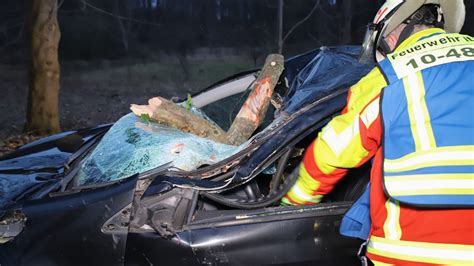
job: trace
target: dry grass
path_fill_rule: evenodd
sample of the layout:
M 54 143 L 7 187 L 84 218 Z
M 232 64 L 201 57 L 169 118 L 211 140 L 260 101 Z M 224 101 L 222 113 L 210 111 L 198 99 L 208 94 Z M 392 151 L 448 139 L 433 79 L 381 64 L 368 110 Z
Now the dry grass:
M 29 133 L 24 133 L 26 134 L 23 134 L 11 136 L 6 139 L 2 142 L 0 142 L 0 157 L 16 149 L 21 146 L 36 140 L 40 138 L 40 136 L 28 134 Z

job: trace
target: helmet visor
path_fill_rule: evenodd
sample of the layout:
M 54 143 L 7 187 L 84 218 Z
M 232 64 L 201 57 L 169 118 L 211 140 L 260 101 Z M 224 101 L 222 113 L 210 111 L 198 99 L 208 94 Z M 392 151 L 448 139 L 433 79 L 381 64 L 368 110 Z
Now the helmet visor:
M 372 64 L 376 62 L 375 55 L 374 47 L 377 34 L 378 33 L 376 25 L 372 23 L 367 26 L 367 30 L 363 41 L 359 58 L 359 62 L 365 64 Z

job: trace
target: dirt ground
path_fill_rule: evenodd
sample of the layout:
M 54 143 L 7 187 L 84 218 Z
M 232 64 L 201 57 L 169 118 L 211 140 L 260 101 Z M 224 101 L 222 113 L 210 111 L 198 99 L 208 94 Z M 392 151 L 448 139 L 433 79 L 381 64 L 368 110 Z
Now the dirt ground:
M 254 67 L 250 59 L 238 57 L 226 58 L 217 57 L 204 59 L 200 58 L 191 59 L 185 76 L 182 65 L 171 59 L 152 62 L 129 61 L 112 62 L 108 61 L 92 62 L 73 62 L 63 63 L 61 69 L 60 110 L 61 127 L 63 131 L 85 128 L 106 123 L 112 123 L 122 116 L 130 112 L 128 107 L 132 103 L 144 104 L 150 98 L 156 96 L 162 96 L 166 98 L 177 97 L 185 97 L 187 93 L 193 93 L 206 86 L 225 77 Z M 0 65 L 0 90 L 2 94 L 0 98 L 0 156 L 39 137 L 22 132 L 25 121 L 28 88 L 27 71 L 25 66 Z

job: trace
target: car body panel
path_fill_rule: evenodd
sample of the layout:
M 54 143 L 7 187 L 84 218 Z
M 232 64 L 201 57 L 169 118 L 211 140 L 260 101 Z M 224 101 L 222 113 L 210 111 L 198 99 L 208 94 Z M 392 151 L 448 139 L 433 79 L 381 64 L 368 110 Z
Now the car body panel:
M 293 264 L 352 265 L 357 262 L 356 250 L 357 244 L 351 241 L 345 241 L 344 237 L 336 235 L 341 217 L 346 209 L 342 208 L 337 215 L 321 211 L 313 211 L 310 217 L 300 219 L 296 213 L 292 218 L 277 212 L 273 219 L 265 219 L 240 225 L 234 225 L 218 227 L 209 227 L 190 231 L 190 244 L 199 260 L 203 264 L 215 263 L 236 265 Z M 339 253 L 338 258 L 333 255 Z
M 167 265 L 246 265 L 287 264 L 296 265 L 300 264 L 325 265 L 353 265 L 358 262 L 357 251 L 360 241 L 342 236 L 337 233 L 342 214 L 346 211 L 350 203 L 339 204 L 321 204 L 317 206 L 294 207 L 285 209 L 275 208 L 239 214 L 227 214 L 223 212 L 214 219 L 206 219 L 187 224 L 182 231 L 176 233 L 170 238 L 161 237 L 155 232 L 130 233 L 127 244 L 132 248 L 127 248 L 126 265 L 142 265 L 150 261 L 159 261 Z M 159 250 L 171 251 L 165 253 Z
M 12 240 L 0 246 L 0 265 L 85 265 L 89 264 L 102 265 L 123 265 L 128 230 L 118 230 L 113 233 L 103 233 L 103 227 L 110 218 L 132 202 L 134 192 L 137 181 L 137 175 L 112 185 L 81 193 L 58 195 L 52 198 L 33 201 L 21 206 L 21 211 L 27 218 L 22 232 Z M 124 219 L 128 221 L 130 217 L 129 212 Z
M 41 139 L 21 147 L 17 150 L 0 158 L 0 209 L 5 208 L 9 205 L 29 199 L 35 199 L 34 194 L 39 191 L 58 184 L 67 171 L 66 166 L 83 153 L 81 149 L 87 143 L 94 142 L 110 128 L 109 124 L 88 129 L 66 132 Z

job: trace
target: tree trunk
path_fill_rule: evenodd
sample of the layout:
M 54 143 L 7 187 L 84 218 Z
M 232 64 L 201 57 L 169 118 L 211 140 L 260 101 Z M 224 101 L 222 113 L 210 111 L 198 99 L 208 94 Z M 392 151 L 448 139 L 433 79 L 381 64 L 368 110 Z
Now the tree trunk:
M 30 55 L 29 72 L 29 89 L 27 111 L 27 121 L 25 127 L 25 131 L 40 134 L 48 134 L 60 132 L 59 119 L 59 108 L 58 104 L 59 90 L 60 68 L 58 57 L 58 48 L 60 37 L 60 32 L 57 17 L 57 13 L 58 5 L 57 0 L 30 0 L 29 21 L 29 35 L 30 39 L 29 48 Z
M 123 8 L 126 10 L 124 12 L 120 12 L 120 3 L 119 1 L 115 1 L 115 7 L 114 5 L 117 20 L 121 35 L 121 39 L 123 48 L 127 56 L 129 55 L 129 43 L 131 28 L 131 21 L 127 20 L 125 20 L 123 15 L 121 14 L 125 13 L 127 15 L 125 15 L 127 19 L 132 19 L 132 11 L 131 13 L 132 8 L 130 6 L 130 2 L 126 0 L 123 4 Z
M 276 54 L 270 54 L 267 58 L 264 66 L 262 70 L 254 84 L 254 88 L 243 105 L 233 122 L 227 133 L 227 142 L 233 145 L 239 145 L 247 141 L 263 120 L 267 111 L 274 89 L 284 68 L 284 59 L 282 55 Z
M 278 53 L 282 55 L 283 49 L 283 12 L 284 4 L 283 0 L 278 0 L 278 9 L 277 7 L 278 15 L 277 17 L 278 21 Z
M 354 0 L 344 0 L 343 3 L 343 21 L 344 19 L 343 26 L 343 41 L 342 39 L 343 44 L 351 44 L 352 38 L 352 1 Z

